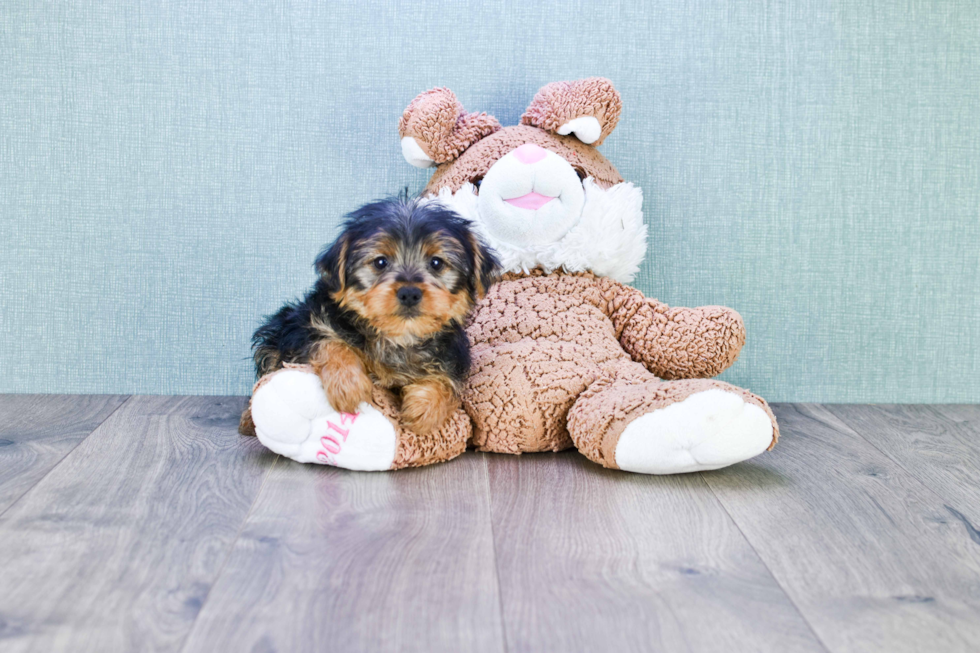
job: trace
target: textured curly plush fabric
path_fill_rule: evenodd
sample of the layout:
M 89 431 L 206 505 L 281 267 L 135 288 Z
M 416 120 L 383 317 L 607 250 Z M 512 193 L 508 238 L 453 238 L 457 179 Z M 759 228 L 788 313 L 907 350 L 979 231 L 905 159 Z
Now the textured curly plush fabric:
M 567 449 L 573 445 L 597 463 L 615 468 L 615 447 L 621 432 L 630 419 L 711 388 L 728 389 L 770 413 L 764 401 L 748 392 L 718 381 L 690 379 L 715 375 L 734 362 L 745 339 L 742 321 L 735 311 L 722 307 L 670 308 L 626 285 L 588 273 L 573 274 L 533 270 L 529 275 L 509 274 L 488 293 L 471 318 L 466 330 L 473 345 L 473 370 L 463 393 L 464 406 L 475 424 L 471 444 L 481 450 L 508 453 Z M 684 381 L 665 381 L 658 377 L 670 379 L 684 377 Z
M 466 413 L 460 408 L 434 434 L 422 435 L 408 429 L 400 424 L 398 401 L 391 391 L 375 387 L 371 402 L 395 425 L 397 445 L 392 469 L 420 466 L 452 459 L 464 452 L 472 432 L 471 422 Z
M 482 178 L 494 163 L 509 152 L 526 143 L 533 143 L 558 154 L 586 176 L 594 179 L 599 186 L 606 188 L 624 181 L 617 169 L 591 145 L 586 145 L 573 136 L 561 136 L 527 125 L 517 125 L 500 129 L 469 147 L 455 160 L 438 166 L 425 189 L 426 193 L 437 194 L 440 189 L 447 188 L 456 193 L 465 183 L 472 183 Z
M 472 144 L 500 129 L 499 121 L 485 113 L 466 113 L 462 105 L 451 91 L 445 88 L 435 88 L 416 97 L 405 110 L 399 122 L 398 130 L 401 137 L 411 136 L 436 163 L 443 163 L 454 159 Z
M 616 301 L 618 305 L 611 316 L 618 330 L 624 331 L 621 342 L 626 352 L 653 372 L 664 379 L 679 379 L 702 378 L 716 376 L 733 364 L 745 342 L 745 331 L 741 316 L 732 309 L 721 306 L 705 306 L 694 308 L 670 307 L 653 299 L 645 298 L 639 291 L 629 288 L 633 292 L 617 294 Z
M 568 428 L 576 448 L 593 461 L 610 468 L 617 468 L 615 453 L 619 438 L 625 428 L 637 417 L 682 401 L 696 393 L 712 389 L 719 389 L 738 395 L 748 404 L 758 406 L 768 415 L 773 425 L 773 437 L 769 450 L 775 445 L 779 435 L 778 426 L 772 411 L 764 400 L 748 391 L 714 379 L 690 379 L 671 381 L 652 379 L 628 363 L 609 372 L 590 386 L 578 399 L 568 415 Z
M 586 116 L 595 117 L 601 126 L 601 136 L 591 145 L 598 146 L 613 131 L 619 119 L 622 107 L 620 96 L 608 79 L 596 77 L 568 82 L 553 82 L 540 89 L 521 119 L 522 124 L 535 126 L 555 133 L 564 124 L 574 119 Z

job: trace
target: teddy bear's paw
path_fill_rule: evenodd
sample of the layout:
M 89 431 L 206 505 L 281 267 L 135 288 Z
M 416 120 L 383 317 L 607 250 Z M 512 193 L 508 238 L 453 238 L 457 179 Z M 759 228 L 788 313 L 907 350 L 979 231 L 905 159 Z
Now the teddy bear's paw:
M 370 404 L 362 403 L 356 413 L 341 413 L 333 409 L 326 398 L 318 376 L 306 371 L 287 369 L 275 374 L 256 389 L 251 402 L 251 411 L 258 438 L 262 444 L 274 452 L 297 461 L 326 464 L 353 470 L 377 471 L 390 469 L 395 456 L 396 442 L 396 428 L 383 414 Z
M 766 450 L 773 440 L 773 424 L 764 410 L 758 406 L 745 402 L 741 396 L 716 388 L 693 394 L 678 402 L 643 415 L 631 422 L 623 431 L 617 444 L 615 454 L 617 466 L 622 470 L 651 474 L 673 474 L 717 469 L 752 458 Z

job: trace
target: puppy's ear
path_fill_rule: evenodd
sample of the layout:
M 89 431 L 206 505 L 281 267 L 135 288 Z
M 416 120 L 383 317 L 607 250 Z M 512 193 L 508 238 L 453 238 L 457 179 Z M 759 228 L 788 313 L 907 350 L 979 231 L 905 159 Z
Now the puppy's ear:
M 494 251 L 488 246 L 474 233 L 469 232 L 469 238 L 473 254 L 473 262 L 472 283 L 475 295 L 478 300 L 483 298 L 490 287 L 500 279 L 501 266 Z
M 469 146 L 486 136 L 502 128 L 497 120 L 485 113 L 466 113 L 463 106 L 449 88 L 436 88 L 420 94 L 408 105 L 399 121 L 398 129 L 404 158 L 414 166 L 424 168 L 454 160 Z
M 349 237 L 343 233 L 332 245 L 322 251 L 315 261 L 315 269 L 326 284 L 329 292 L 333 294 L 343 291 L 346 286 L 346 272 L 349 249 Z
M 521 118 L 521 123 L 538 127 L 562 135 L 574 134 L 580 141 L 597 146 L 613 131 L 619 119 L 622 106 L 619 94 L 607 78 L 594 77 L 570 82 L 556 82 L 548 84 L 540 89 Z

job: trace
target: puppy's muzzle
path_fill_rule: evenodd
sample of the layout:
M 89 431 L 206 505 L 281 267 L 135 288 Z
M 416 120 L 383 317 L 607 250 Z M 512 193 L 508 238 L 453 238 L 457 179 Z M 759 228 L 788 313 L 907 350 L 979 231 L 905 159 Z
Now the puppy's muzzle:
M 414 308 L 421 302 L 422 296 L 422 290 L 415 286 L 409 285 L 408 286 L 404 286 L 397 291 L 396 296 L 402 307 L 409 308 Z

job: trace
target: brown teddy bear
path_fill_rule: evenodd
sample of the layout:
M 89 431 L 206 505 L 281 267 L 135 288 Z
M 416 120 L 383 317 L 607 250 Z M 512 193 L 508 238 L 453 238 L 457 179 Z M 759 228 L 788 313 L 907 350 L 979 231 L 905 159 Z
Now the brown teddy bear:
M 467 113 L 449 89 L 433 89 L 413 99 L 399 122 L 402 150 L 407 162 L 420 167 L 437 166 L 423 194 L 464 215 L 497 251 L 507 272 L 478 305 L 467 326 L 474 362 L 463 392 L 463 408 L 437 433 L 423 437 L 398 425 L 397 398 L 382 389 L 355 414 L 338 414 L 327 402 L 317 376 L 308 368 L 290 367 L 259 379 L 250 406 L 258 436 L 268 448 L 301 462 L 320 462 L 361 470 L 391 469 L 446 461 L 469 447 L 503 453 L 557 451 L 573 447 L 601 466 L 636 472 L 662 474 L 714 469 L 753 457 L 775 444 L 779 430 L 767 402 L 747 391 L 710 378 L 733 364 L 745 340 L 743 323 L 738 313 L 725 307 L 671 308 L 624 284 L 634 277 L 647 250 L 641 191 L 621 178 L 616 168 L 595 149 L 615 128 L 622 108 L 619 95 L 607 79 L 551 83 L 540 90 L 516 126 L 503 128 L 486 113 Z

